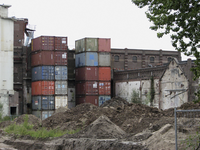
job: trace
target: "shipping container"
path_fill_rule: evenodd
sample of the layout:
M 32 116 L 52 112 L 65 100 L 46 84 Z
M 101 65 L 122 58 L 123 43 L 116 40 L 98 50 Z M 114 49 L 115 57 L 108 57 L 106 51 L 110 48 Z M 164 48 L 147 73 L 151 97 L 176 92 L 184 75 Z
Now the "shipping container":
M 66 96 L 55 96 L 55 109 L 57 109 L 61 107 L 69 107 L 67 106 L 68 104 L 68 97 Z
M 98 66 L 98 53 L 96 52 L 88 52 L 84 53 L 76 54 L 75 65 L 76 67 L 91 66 Z
M 110 39 L 100 38 L 98 40 L 98 51 L 101 52 L 111 52 L 111 44 Z
M 44 120 L 47 119 L 47 118 L 52 116 L 54 112 L 55 111 L 42 111 L 41 113 L 43 114 L 41 116 L 43 117 L 40 119 Z
M 55 63 L 55 65 L 67 65 L 68 63 L 68 57 L 67 59 L 68 55 L 67 57 L 67 51 L 55 51 L 54 59 Z
M 103 81 L 99 82 L 99 89 L 98 92 L 99 90 L 99 95 L 111 95 L 111 82 L 110 82 Z
M 32 40 L 32 51 L 43 50 L 53 50 L 55 49 L 54 44 L 54 36 L 40 36 L 40 37 L 33 39 Z
M 109 67 L 99 67 L 99 80 L 104 81 L 110 81 L 111 79 L 111 68 Z
M 85 52 L 85 39 L 81 39 L 76 41 L 75 42 L 75 53 Z
M 98 82 L 96 81 L 83 81 L 79 82 L 76 82 L 76 95 L 98 95 Z
M 68 49 L 67 44 L 67 37 L 55 37 L 55 50 L 67 50 Z
M 99 105 L 98 98 L 98 96 L 79 96 L 81 97 L 76 97 L 76 105 L 78 105 L 84 103 L 90 103 L 97 106 Z
M 110 58 L 110 53 L 100 52 L 99 55 L 99 60 L 98 58 L 99 62 L 99 66 L 107 66 L 111 67 L 111 58 L 110 60 L 111 56 Z
M 35 66 L 52 65 L 54 65 L 54 51 L 38 51 L 40 52 L 32 53 L 31 56 L 31 65 L 32 67 Z
M 55 66 L 55 80 L 67 80 L 68 78 L 68 74 L 67 73 L 68 71 L 67 66 Z
M 68 108 L 70 109 L 76 106 L 76 102 L 74 101 L 68 101 Z
M 42 103 L 41 101 L 42 106 L 42 110 L 54 110 L 55 108 L 55 101 L 54 96 L 42 96 Z
M 37 117 L 41 119 L 42 119 L 41 116 L 41 111 L 32 111 L 32 114 Z
M 105 102 L 111 99 L 111 96 L 108 96 L 103 95 L 99 96 L 99 106 L 100 106 Z
M 32 110 L 41 110 L 41 96 L 32 96 Z
M 69 88 L 68 86 L 68 102 L 75 102 L 75 88 Z
M 85 38 L 86 51 L 89 52 L 97 52 L 98 50 L 98 39 L 96 38 Z
M 35 95 L 54 95 L 55 92 L 54 87 L 55 82 L 53 81 L 35 81 L 37 82 L 32 82 L 31 85 L 31 91 L 32 93 L 30 94 Z
M 47 80 L 54 80 L 54 66 L 40 66 L 32 68 L 32 81 Z
M 68 86 L 68 82 L 66 81 L 55 81 L 55 94 L 57 95 L 61 94 L 59 95 L 62 95 L 65 94 L 63 95 L 67 94 L 68 90 L 67 88 Z
M 82 67 L 80 68 L 76 68 L 75 80 L 77 81 L 84 80 L 98 80 L 98 67 Z

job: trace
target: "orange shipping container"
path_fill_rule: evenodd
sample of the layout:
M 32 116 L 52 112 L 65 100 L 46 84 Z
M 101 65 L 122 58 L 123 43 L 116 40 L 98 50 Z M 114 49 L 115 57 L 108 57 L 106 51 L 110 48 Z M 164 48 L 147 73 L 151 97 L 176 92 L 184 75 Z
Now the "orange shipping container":
M 111 82 L 105 82 L 101 81 L 103 82 L 99 82 L 99 95 L 110 95 L 111 93 Z
M 111 44 L 110 39 L 100 38 L 98 40 L 98 50 L 101 52 L 110 52 L 111 50 Z
M 54 81 L 38 81 L 36 82 L 32 82 L 32 95 L 54 95 L 55 92 L 54 87 L 54 83 L 55 85 Z
M 76 97 L 76 105 L 78 105 L 84 103 L 90 103 L 97 106 L 99 105 L 98 100 L 98 96 L 85 96 L 81 97 Z
M 102 81 L 110 81 L 111 79 L 111 68 L 109 67 L 99 67 L 99 80 Z
M 37 52 L 32 54 L 31 57 L 31 66 L 37 66 L 42 65 L 40 66 L 45 65 L 54 65 L 54 52 L 52 51 L 40 51 L 42 52 Z

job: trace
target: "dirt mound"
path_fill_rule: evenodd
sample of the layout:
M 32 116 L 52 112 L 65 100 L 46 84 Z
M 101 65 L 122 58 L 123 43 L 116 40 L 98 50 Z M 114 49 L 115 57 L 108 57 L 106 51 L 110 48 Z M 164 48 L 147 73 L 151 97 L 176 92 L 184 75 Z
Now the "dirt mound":
M 188 110 L 193 109 L 200 109 L 200 107 L 199 103 L 189 102 L 182 104 L 178 109 Z
M 37 117 L 33 115 L 29 114 L 28 115 L 28 123 L 30 124 L 34 124 L 32 125 L 37 126 L 41 124 L 41 120 Z M 27 114 L 23 114 L 25 115 L 22 115 L 14 119 L 13 122 L 17 123 L 15 124 L 20 124 L 24 123 L 24 120 Z
M 60 112 L 64 112 L 68 110 L 70 110 L 66 107 L 58 107 L 60 108 L 56 109 L 53 115 L 55 115 L 55 114 Z
M 12 124 L 12 121 L 2 121 L 4 122 L 0 122 L 0 128 L 4 128 Z
M 113 107 L 117 109 L 119 107 L 122 109 L 124 109 L 124 106 L 129 105 L 129 104 L 130 103 L 125 100 L 119 97 L 115 98 L 116 97 L 112 98 L 112 99 L 107 101 L 100 106 L 101 107 Z
M 126 134 L 121 128 L 116 125 L 111 121 L 110 120 L 107 116 L 101 115 L 103 116 L 101 116 L 88 126 L 79 134 L 83 135 L 80 137 L 95 138 L 100 139 L 117 138 L 121 138 Z

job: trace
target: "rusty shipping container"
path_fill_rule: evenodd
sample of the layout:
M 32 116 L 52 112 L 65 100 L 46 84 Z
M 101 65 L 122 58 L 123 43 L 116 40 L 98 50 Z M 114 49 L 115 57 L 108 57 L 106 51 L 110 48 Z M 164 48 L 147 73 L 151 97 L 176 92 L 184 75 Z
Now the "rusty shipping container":
M 76 95 L 98 95 L 98 82 L 96 81 L 79 81 L 81 82 L 76 82 Z
M 54 95 L 55 92 L 54 87 L 55 82 L 53 81 L 35 81 L 37 82 L 32 82 L 31 88 L 32 94 L 33 95 Z
M 99 83 L 98 89 L 99 87 L 98 92 L 99 90 L 99 95 L 111 95 L 111 82 L 101 81 Z
M 53 50 L 55 49 L 54 42 L 54 36 L 40 36 L 40 37 L 33 39 L 32 40 L 32 51 L 43 50 Z
M 54 65 L 54 51 L 42 51 L 38 52 L 32 53 L 31 58 L 31 65 L 32 67 L 37 66 L 52 65 Z
M 96 38 L 85 38 L 75 41 L 75 45 L 76 51 L 75 51 L 76 53 L 85 52 L 97 52 L 98 50 L 98 39 Z
M 98 80 L 98 67 L 83 67 L 79 68 L 76 68 L 76 72 L 75 77 L 76 81 L 85 80 Z
M 90 103 L 97 106 L 99 105 L 98 98 L 98 96 L 93 96 L 89 95 L 91 96 L 84 96 L 76 97 L 76 105 L 78 105 L 84 103 Z
M 103 38 L 99 38 L 98 41 L 98 51 L 101 52 L 111 52 L 111 44 L 110 39 Z
M 98 56 L 99 55 L 98 61 L 99 59 L 99 66 L 105 66 L 103 67 L 107 66 L 111 67 L 111 57 L 110 53 L 104 52 L 99 52 Z
M 55 51 L 54 60 L 55 58 L 55 65 L 67 65 L 68 64 L 67 51 Z
M 55 37 L 55 50 L 65 50 L 66 51 L 68 49 L 67 44 L 67 37 Z
M 109 67 L 99 67 L 99 80 L 102 81 L 110 81 L 111 79 L 111 68 Z

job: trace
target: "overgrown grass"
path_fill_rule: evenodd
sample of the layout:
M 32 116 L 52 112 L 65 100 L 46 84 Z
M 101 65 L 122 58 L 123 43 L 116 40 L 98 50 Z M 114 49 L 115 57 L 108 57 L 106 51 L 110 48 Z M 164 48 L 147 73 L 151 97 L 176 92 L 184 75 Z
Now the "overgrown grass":
M 44 127 L 35 131 L 33 128 L 33 125 L 29 124 L 28 123 L 28 116 L 27 114 L 24 118 L 24 123 L 20 125 L 13 124 L 9 126 L 6 128 L 5 129 L 6 132 L 10 134 L 13 134 L 17 136 L 24 136 L 28 135 L 32 137 L 37 139 L 38 138 L 44 138 L 55 137 L 59 137 L 66 134 L 74 134 L 80 131 L 80 129 L 68 131 L 64 131 L 56 129 L 48 130 L 44 128 Z

